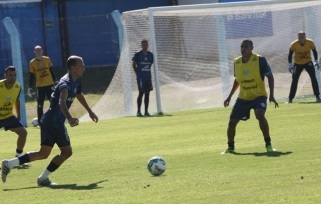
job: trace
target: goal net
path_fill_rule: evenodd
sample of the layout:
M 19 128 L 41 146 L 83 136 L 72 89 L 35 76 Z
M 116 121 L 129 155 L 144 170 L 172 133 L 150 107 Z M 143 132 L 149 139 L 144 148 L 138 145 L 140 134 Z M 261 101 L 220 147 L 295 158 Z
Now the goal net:
M 272 69 L 275 79 L 275 96 L 278 102 L 286 102 L 291 82 L 291 76 L 287 68 L 287 60 L 288 52 L 291 42 L 297 39 L 297 33 L 302 30 L 306 32 L 308 38 L 313 39 L 319 50 L 321 45 L 320 38 L 321 24 L 317 22 L 321 14 L 321 1 L 310 1 L 284 0 L 282 1 L 270 1 L 192 5 L 187 6 L 159 7 L 133 11 L 123 13 L 122 18 L 124 29 L 124 42 L 119 62 L 113 80 L 102 98 L 93 108 L 102 119 L 136 115 L 137 108 L 136 101 L 138 95 L 135 75 L 131 66 L 133 54 L 140 49 L 140 40 L 145 39 L 150 40 L 150 49 L 154 52 L 155 58 L 153 77 L 154 92 L 151 92 L 149 110 L 154 114 L 161 112 L 167 113 L 185 110 L 200 109 L 218 107 L 223 107 L 223 102 L 229 93 L 234 80 L 233 71 L 233 59 L 240 55 L 240 45 L 243 40 L 249 38 L 254 42 L 254 52 L 266 57 Z M 310 79 L 307 73 L 303 72 L 299 81 L 296 97 L 312 97 L 313 93 Z M 236 92 L 231 102 L 233 104 L 239 92 Z M 317 70 L 317 78 L 320 79 L 320 72 Z M 82 120 L 88 119 L 85 115 Z M 144 102 L 141 109 L 144 110 Z

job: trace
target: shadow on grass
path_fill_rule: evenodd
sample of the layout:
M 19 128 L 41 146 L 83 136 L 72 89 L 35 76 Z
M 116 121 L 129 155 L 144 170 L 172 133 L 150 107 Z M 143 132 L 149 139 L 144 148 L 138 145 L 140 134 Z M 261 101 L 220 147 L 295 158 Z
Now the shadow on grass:
M 293 153 L 289 151 L 287 152 L 274 151 L 272 152 L 259 152 L 247 153 L 243 153 L 237 152 L 231 153 L 229 154 L 240 155 L 251 155 L 260 157 L 261 156 L 274 157 L 278 157 L 287 155 Z
M 59 185 L 59 184 L 52 186 L 45 187 L 43 188 L 58 189 L 77 190 L 93 190 L 102 188 L 104 188 L 97 185 L 99 184 L 107 181 L 109 180 L 103 180 L 98 182 L 97 182 L 86 185 L 69 184 L 65 184 Z M 38 186 L 35 186 L 31 187 L 22 188 L 12 189 L 3 189 L 3 191 L 10 191 L 21 190 L 32 189 L 39 188 Z
M 320 102 L 312 101 L 304 101 L 300 102 L 297 103 L 301 104 L 320 104 Z

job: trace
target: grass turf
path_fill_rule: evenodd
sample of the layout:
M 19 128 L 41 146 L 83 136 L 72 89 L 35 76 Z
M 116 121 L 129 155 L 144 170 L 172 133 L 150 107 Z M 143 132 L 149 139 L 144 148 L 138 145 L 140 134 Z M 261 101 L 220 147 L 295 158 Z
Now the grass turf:
M 269 122 L 273 147 L 278 150 L 272 154 L 266 154 L 263 138 L 253 112 L 250 120 L 238 124 L 236 136 L 236 154 L 219 154 L 227 147 L 226 140 L 226 129 L 231 108 L 224 108 L 189 111 L 167 114 L 161 117 L 142 118 L 130 117 L 101 121 L 96 124 L 92 122 L 81 123 L 78 127 L 68 128 L 74 153 L 50 178 L 59 185 L 54 188 L 44 188 L 37 187 L 36 179 L 46 167 L 53 156 L 60 152 L 56 146 L 48 159 L 31 163 L 29 168 L 14 168 L 9 175 L 5 184 L 0 184 L 0 193 L 1 203 L 163 203 L 288 203 L 318 203 L 321 198 L 320 192 L 321 172 L 321 160 L 319 156 L 321 138 L 320 127 L 321 116 L 320 105 L 309 101 L 302 101 L 291 104 L 280 104 L 280 108 L 275 109 L 273 105 L 269 105 L 266 115 Z M 0 130 L 0 151 L 1 159 L 10 158 L 14 155 L 16 137 L 13 133 Z M 147 161 L 153 156 L 162 156 L 167 163 L 167 169 L 164 174 L 158 177 L 152 176 L 147 169 Z M 30 127 L 25 151 L 39 150 L 40 129 Z

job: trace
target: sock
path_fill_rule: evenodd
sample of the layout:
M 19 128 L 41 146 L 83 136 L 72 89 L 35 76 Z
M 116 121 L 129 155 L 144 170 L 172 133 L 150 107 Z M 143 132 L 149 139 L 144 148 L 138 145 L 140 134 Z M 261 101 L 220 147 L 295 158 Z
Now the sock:
M 271 138 L 269 137 L 268 137 L 264 138 L 264 140 L 267 148 L 268 145 L 271 145 Z
M 19 161 L 18 157 L 13 158 L 15 159 L 8 160 L 8 166 L 10 169 L 14 167 L 15 166 L 19 165 Z
M 56 164 L 51 161 L 49 165 L 47 167 L 45 171 L 44 169 L 44 172 L 37 178 L 44 179 L 45 179 L 49 177 L 49 175 L 57 169 L 59 168 L 59 165 Z
M 233 142 L 228 142 L 228 148 L 230 149 L 234 149 L 235 148 L 234 144 L 234 140 Z
M 23 150 L 16 149 L 16 157 L 20 156 L 22 154 Z
M 43 179 L 45 179 L 49 177 L 49 175 L 53 172 L 51 172 L 46 169 L 44 171 L 38 178 L 42 180 Z

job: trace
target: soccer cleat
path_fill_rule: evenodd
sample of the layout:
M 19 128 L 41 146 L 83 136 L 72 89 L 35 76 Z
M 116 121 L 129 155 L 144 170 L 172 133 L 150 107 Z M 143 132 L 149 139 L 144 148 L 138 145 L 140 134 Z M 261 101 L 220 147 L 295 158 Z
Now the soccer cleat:
M 151 115 L 147 112 L 145 112 L 144 116 L 151 117 Z
M 50 181 L 49 178 L 44 179 L 38 178 L 37 181 L 38 186 L 43 187 L 45 187 L 56 186 L 57 184 Z
M 2 163 L 1 172 L 2 180 L 5 184 L 6 180 L 6 178 L 9 173 L 10 173 L 10 169 L 8 165 L 8 160 L 3 160 Z
M 142 117 L 143 115 L 142 116 L 141 112 L 137 112 L 136 116 L 138 117 Z
M 276 150 L 272 148 L 272 145 L 267 145 L 266 148 L 267 152 L 274 152 Z
M 234 148 L 229 148 L 227 149 L 220 154 L 222 154 L 229 153 L 233 153 L 231 154 L 235 153 Z

